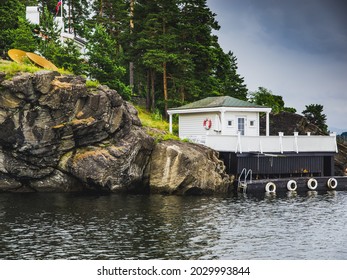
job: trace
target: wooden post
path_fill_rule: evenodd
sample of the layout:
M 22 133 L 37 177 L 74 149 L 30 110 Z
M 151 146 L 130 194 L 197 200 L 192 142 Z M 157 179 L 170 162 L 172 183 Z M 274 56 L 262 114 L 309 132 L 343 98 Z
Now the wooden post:
M 133 92 L 134 84 L 134 64 L 133 62 L 129 62 L 129 84 L 132 92 Z M 130 34 L 132 34 L 132 30 L 134 29 L 134 23 L 133 19 L 134 15 L 134 0 L 131 0 L 130 3 Z M 133 42 L 130 42 L 130 46 L 132 47 L 133 46 Z

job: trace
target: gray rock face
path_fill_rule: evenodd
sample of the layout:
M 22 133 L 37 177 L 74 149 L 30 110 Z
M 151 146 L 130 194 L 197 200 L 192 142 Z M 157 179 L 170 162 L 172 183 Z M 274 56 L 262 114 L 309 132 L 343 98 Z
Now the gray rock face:
M 281 112 L 277 114 L 270 114 L 270 135 L 278 135 L 279 132 L 283 132 L 286 135 L 292 135 L 297 132 L 301 135 L 306 135 L 308 131 L 313 135 L 323 135 L 323 132 L 315 125 L 309 123 L 307 119 L 303 116 L 298 114 L 287 112 Z M 263 116 L 260 121 L 260 126 L 261 134 L 265 136 L 265 116 Z
M 92 88 L 87 88 L 84 78 L 73 76 L 62 76 L 58 73 L 49 71 L 44 71 L 34 74 L 23 74 L 1 82 L 0 105 L 0 166 L 1 190 L 22 191 L 77 191 L 87 188 L 107 191 L 124 190 L 138 185 L 142 178 L 154 144 L 153 139 L 142 132 L 136 110 L 129 104 L 123 101 L 117 92 L 106 87 Z
M 228 192 L 229 178 L 225 173 L 225 167 L 223 162 L 218 159 L 217 152 L 199 145 L 174 141 L 168 141 L 157 144 L 153 152 L 150 167 L 150 188 L 153 193 L 158 192 L 172 194 L 197 194 L 224 193 Z
M 224 172 L 224 166 L 212 150 L 196 145 L 172 141 L 155 144 L 154 139 L 146 134 L 137 115 L 136 109 L 129 103 L 125 102 L 117 92 L 106 87 L 87 88 L 85 78 L 74 76 L 63 76 L 56 72 L 43 71 L 33 74 L 20 74 L 9 80 L 4 80 L 4 75 L 0 73 L 0 137 L 0 191 L 22 192 L 37 191 L 66 192 L 88 190 L 107 192 L 172 193 L 176 194 L 226 192 L 227 176 Z

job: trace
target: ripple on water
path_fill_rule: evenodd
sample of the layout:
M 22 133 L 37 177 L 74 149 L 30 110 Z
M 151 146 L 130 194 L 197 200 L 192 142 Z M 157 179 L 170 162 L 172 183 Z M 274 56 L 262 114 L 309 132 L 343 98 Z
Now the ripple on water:
M 7 259 L 347 259 L 347 242 L 346 215 L 347 195 L 344 191 L 336 193 L 314 194 L 278 197 L 176 197 L 155 195 L 151 196 L 125 196 L 115 195 L 98 197 L 57 194 L 40 194 L 30 197 L 7 194 L 0 195 L 0 203 L 2 210 L 0 217 L 0 259 Z

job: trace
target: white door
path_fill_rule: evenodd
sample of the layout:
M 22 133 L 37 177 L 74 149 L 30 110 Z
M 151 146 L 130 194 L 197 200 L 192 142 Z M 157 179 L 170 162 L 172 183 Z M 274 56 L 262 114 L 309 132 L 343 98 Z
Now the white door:
M 238 131 L 239 131 L 241 135 L 245 135 L 245 121 L 246 121 L 244 117 L 239 117 L 238 120 Z

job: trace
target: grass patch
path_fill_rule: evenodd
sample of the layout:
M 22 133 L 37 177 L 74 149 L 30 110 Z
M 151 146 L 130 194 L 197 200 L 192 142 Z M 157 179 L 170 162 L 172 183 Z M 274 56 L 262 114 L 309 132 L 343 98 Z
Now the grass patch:
M 138 115 L 140 119 L 143 126 L 147 128 L 147 134 L 155 138 L 158 142 L 162 141 L 171 140 L 179 140 L 179 137 L 177 136 L 178 132 L 178 125 L 174 123 L 173 126 L 173 134 L 169 134 L 169 123 L 163 119 L 159 112 L 151 113 L 142 108 L 138 106 L 135 106 L 138 112 Z
M 181 141 L 181 140 L 178 136 L 171 134 L 159 134 L 161 135 L 157 135 L 155 138 L 157 142 L 172 140 Z
M 156 143 L 169 140 L 175 140 L 180 141 L 180 139 L 178 136 L 168 133 L 168 132 L 153 128 L 149 127 L 146 127 L 146 133 L 150 136 L 154 138 Z
M 33 73 L 44 70 L 44 68 L 39 67 L 31 63 L 30 62 L 21 64 L 14 62 L 4 60 L 0 60 L 0 72 L 4 72 L 6 75 L 6 79 L 9 79 L 16 75 L 16 74 L 21 72 L 26 73 Z M 62 74 L 70 74 L 72 73 L 68 71 L 63 69 L 59 69 L 58 72 Z
M 100 86 L 100 82 L 95 80 L 87 80 L 86 82 L 86 86 L 89 88 L 98 88 Z
M 8 79 L 12 77 L 16 74 L 20 72 L 33 73 L 34 73 L 43 69 L 30 64 L 19 64 L 15 62 L 11 62 L 2 60 L 0 62 L 0 71 L 5 73 L 6 74 L 6 78 Z
M 169 129 L 169 123 L 159 118 L 158 118 L 157 114 L 153 114 L 140 107 L 136 106 L 135 106 L 138 112 L 138 115 L 144 127 L 148 127 L 158 129 L 164 131 L 168 133 Z

